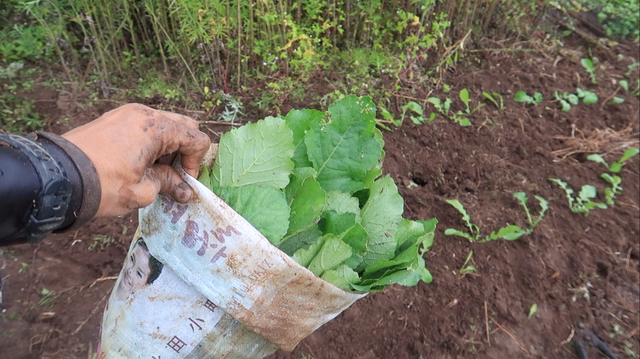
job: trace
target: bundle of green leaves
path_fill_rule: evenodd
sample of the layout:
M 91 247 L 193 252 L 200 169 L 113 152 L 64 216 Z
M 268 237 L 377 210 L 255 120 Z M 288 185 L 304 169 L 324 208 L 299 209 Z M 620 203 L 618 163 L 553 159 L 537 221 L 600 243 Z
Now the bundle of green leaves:
M 436 219 L 412 221 L 402 218 L 404 203 L 391 176 L 381 176 L 384 141 L 375 121 L 376 108 L 369 97 L 358 98 L 352 95 L 337 101 L 331 105 L 326 113 L 314 110 L 293 110 L 283 118 L 268 117 L 255 123 L 250 123 L 221 135 L 216 161 L 212 168 L 203 168 L 199 180 L 233 208 L 266 237 L 270 242 L 316 275 L 346 291 L 361 292 L 378 291 L 391 284 L 415 285 L 421 280 L 428 283 L 433 279 L 426 268 L 423 256 L 433 242 Z

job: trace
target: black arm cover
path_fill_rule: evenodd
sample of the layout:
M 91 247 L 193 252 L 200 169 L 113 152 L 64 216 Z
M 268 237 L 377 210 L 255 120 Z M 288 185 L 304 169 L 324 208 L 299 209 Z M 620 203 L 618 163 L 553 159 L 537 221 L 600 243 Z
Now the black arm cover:
M 0 246 L 27 242 L 37 242 L 53 231 L 63 231 L 79 227 L 94 217 L 99 206 L 101 194 L 98 177 L 93 164 L 84 153 L 73 144 L 59 136 L 50 133 L 38 132 L 24 137 L 0 133 Z

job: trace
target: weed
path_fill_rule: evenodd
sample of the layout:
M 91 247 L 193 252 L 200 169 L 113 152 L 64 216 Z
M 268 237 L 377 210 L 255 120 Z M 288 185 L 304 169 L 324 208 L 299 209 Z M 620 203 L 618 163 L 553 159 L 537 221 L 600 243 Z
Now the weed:
M 24 66 L 23 62 L 13 62 L 5 67 L 0 66 L 0 80 L 10 80 L 6 83 L 1 83 L 0 88 L 2 91 L 0 94 L 0 125 L 5 131 L 9 132 L 24 133 L 44 128 L 44 122 L 40 119 L 39 115 L 35 110 L 35 101 L 18 95 L 18 91 L 32 91 L 34 81 L 30 78 L 36 69 L 23 70 Z
M 623 336 L 626 334 L 625 332 L 619 324 L 615 323 L 611 325 L 611 333 L 610 331 L 609 336 L 610 338 L 614 338 L 617 336 Z
M 26 272 L 27 266 L 28 268 L 28 263 L 24 262 L 21 262 L 20 265 L 20 269 L 19 267 L 18 273 L 21 273 Z
M 537 312 L 538 306 L 535 302 L 534 304 L 532 304 L 529 310 L 528 316 L 528 320 L 529 319 Z
M 583 67 L 589 75 L 591 80 L 591 83 L 595 85 L 599 82 L 597 82 L 596 68 L 592 59 L 588 58 L 582 58 L 580 62 Z
M 588 216 L 591 209 L 597 208 L 606 209 L 607 207 L 606 203 L 595 202 L 591 200 L 597 197 L 597 189 L 592 185 L 587 184 L 583 185 L 577 197 L 573 197 L 574 190 L 568 187 L 567 183 L 557 178 L 549 178 L 549 180 L 555 183 L 565 191 L 570 210 L 575 213 L 582 213 L 586 216 Z
M 579 293 L 582 297 L 588 301 L 590 301 L 591 296 L 590 289 L 594 287 L 593 286 L 588 280 L 585 284 L 577 288 L 573 288 L 570 283 L 569 286 L 569 290 L 574 293 L 574 294 L 571 299 L 572 302 L 576 302 Z
M 220 121 L 228 122 L 233 123 L 237 119 L 238 115 L 245 115 L 242 111 L 243 107 L 242 103 L 233 98 L 231 95 L 221 92 L 221 96 L 225 103 L 225 108 L 223 112 L 218 117 Z
M 514 101 L 527 104 L 537 105 L 541 103 L 543 99 L 543 95 L 539 92 L 536 92 L 532 95 L 528 95 L 525 91 L 521 90 L 517 92 L 516 92 L 514 96 Z
M 632 358 L 637 357 L 637 355 L 635 351 L 634 350 L 634 346 L 631 341 L 625 340 L 624 343 L 624 350 L 626 355 Z
M 0 248 L 0 255 L 5 256 L 15 261 L 17 260 L 17 257 L 14 255 L 15 251 L 16 250 L 6 248 L 2 248 L 1 250 Z
M 581 6 L 578 10 L 582 13 L 592 13 L 596 15 L 598 21 L 604 29 L 607 36 L 617 39 L 628 39 L 637 42 L 640 37 L 640 20 L 638 16 L 640 2 L 637 0 L 575 0 L 570 2 L 571 4 Z
M 43 287 L 40 293 L 41 297 L 41 298 L 37 304 L 41 307 L 47 307 L 47 309 L 51 309 L 53 307 L 53 303 L 60 295 L 61 294 L 56 294 L 54 291 L 50 290 L 45 287 Z
M 7 320 L 20 320 L 22 317 L 20 313 L 18 312 L 12 312 L 7 314 L 3 309 L 3 312 L 0 312 L 0 318 L 1 318 L 6 321 Z
M 460 275 L 464 276 L 464 275 L 472 273 L 474 273 L 477 271 L 475 267 L 471 265 L 468 264 L 471 259 L 473 255 L 473 250 L 470 250 L 470 251 L 467 256 L 465 261 L 459 271 Z
M 503 110 L 507 108 L 504 105 L 504 103 L 502 95 L 496 92 L 492 92 L 491 94 L 485 91 L 482 92 L 482 93 L 484 97 L 493 103 L 499 110 Z
M 101 252 L 102 251 L 107 248 L 110 244 L 116 243 L 116 241 L 113 237 L 106 235 L 100 235 L 95 237 L 94 237 L 92 242 L 88 248 L 91 252 L 92 251 L 97 248 L 99 248 Z

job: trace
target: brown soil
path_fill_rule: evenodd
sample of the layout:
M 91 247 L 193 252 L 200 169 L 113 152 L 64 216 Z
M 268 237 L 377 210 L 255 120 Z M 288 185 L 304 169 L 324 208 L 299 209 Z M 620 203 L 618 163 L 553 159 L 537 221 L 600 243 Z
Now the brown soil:
M 574 47 L 575 55 L 529 52 L 489 53 L 449 71 L 442 80 L 451 86 L 455 110 L 464 108 L 456 96 L 462 87 L 471 91 L 473 104 L 483 101 L 482 90 L 504 94 L 506 111 L 489 104 L 471 116 L 474 126 L 464 128 L 441 116 L 426 125 L 414 125 L 407 119 L 401 127 L 384 132 L 386 147 L 385 172 L 392 174 L 406 203 L 405 217 L 413 219 L 439 218 L 435 244 L 425 257 L 435 281 L 409 288 L 397 286 L 367 296 L 304 340 L 292 353 L 277 352 L 270 359 L 312 357 L 316 359 L 349 358 L 575 358 L 573 344 L 583 326 L 595 332 L 620 358 L 637 357 L 639 333 L 640 210 L 639 165 L 637 157 L 627 162 L 621 173 L 624 190 L 612 208 L 592 210 L 588 217 L 570 212 L 564 192 L 547 178 L 561 178 L 576 190 L 586 183 L 597 186 L 601 200 L 606 183 L 599 177 L 605 167 L 585 159 L 587 154 L 599 152 L 610 162 L 617 160 L 626 146 L 638 147 L 639 99 L 620 90 L 614 81 L 623 79 L 628 65 L 637 60 L 637 51 L 593 49 L 605 69 L 598 70 L 598 86 L 591 85 L 584 69 L 573 59 L 587 56 L 586 48 Z M 54 235 L 36 246 L 24 245 L 1 249 L 0 266 L 3 277 L 3 312 L 0 317 L 0 358 L 85 358 L 96 349 L 103 306 L 122 264 L 137 221 L 134 213 L 121 218 L 96 220 L 77 232 Z M 459 199 L 485 235 L 510 223 L 526 226 L 525 215 L 512 193 L 526 191 L 532 212 L 538 213 L 536 194 L 549 200 L 550 209 L 533 234 L 514 241 L 499 240 L 487 243 L 471 243 L 464 238 L 444 235 L 445 228 L 465 229 L 460 216 L 444 199 Z M 79 107 L 49 91 L 42 95 L 40 104 L 54 130 L 60 132 L 89 120 L 111 107 Z M 554 90 L 574 92 L 577 86 L 591 90 L 600 95 L 600 104 L 575 106 L 568 112 L 561 112 L 553 97 Z M 514 92 L 521 90 L 543 93 L 545 100 L 536 107 L 513 102 Z M 476 273 L 458 274 L 471 249 Z M 112 236 L 114 243 L 88 250 L 99 236 Z M 617 105 L 602 105 L 602 101 L 615 92 L 626 101 Z M 321 83 L 309 85 L 310 91 L 322 95 L 333 90 Z M 43 287 L 58 295 L 54 300 L 44 300 Z M 594 348 L 587 346 L 591 358 L 605 358 Z M 428 95 L 419 90 L 406 96 L 423 99 Z M 306 107 L 306 103 L 285 103 L 285 107 Z M 64 115 L 72 119 L 68 125 L 57 121 Z M 401 105 L 408 100 L 395 96 L 392 101 Z M 560 151 L 573 152 L 564 158 L 553 154 Z M 213 131 L 227 131 L 227 126 L 212 126 Z M 538 310 L 528 319 L 529 309 L 535 304 Z M 638 77 L 637 69 L 630 78 L 633 85 Z

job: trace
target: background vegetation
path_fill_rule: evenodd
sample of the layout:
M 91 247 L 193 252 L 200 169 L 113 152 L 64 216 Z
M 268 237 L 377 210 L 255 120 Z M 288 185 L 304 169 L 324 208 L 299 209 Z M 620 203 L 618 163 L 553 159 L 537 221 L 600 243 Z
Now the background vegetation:
M 0 105 L 2 127 L 12 131 L 33 130 L 42 124 L 25 94 L 32 90 L 32 72 L 37 67 L 54 86 L 61 87 L 61 82 L 72 85 L 74 91 L 86 91 L 89 98 L 155 99 L 170 107 L 179 104 L 182 108 L 203 110 L 209 115 L 217 108 L 222 120 L 233 120 L 241 111 L 241 103 L 231 95 L 259 85 L 266 89 L 254 102 L 260 109 L 276 111 L 285 97 L 303 96 L 306 80 L 330 70 L 339 73 L 338 96 L 346 93 L 367 94 L 383 104 L 404 78 L 427 80 L 444 66 L 452 66 L 471 44 L 489 37 L 499 48 L 505 39 L 515 40 L 529 37 L 552 6 L 595 13 L 612 37 L 638 40 L 638 0 L 594 1 L 578 0 L 563 5 L 549 0 L 532 1 L 522 0 L 370 0 L 260 0 L 251 2 L 228 0 L 125 0 L 117 1 L 95 0 L 4 0 L 0 7 L 0 79 L 3 89 Z

